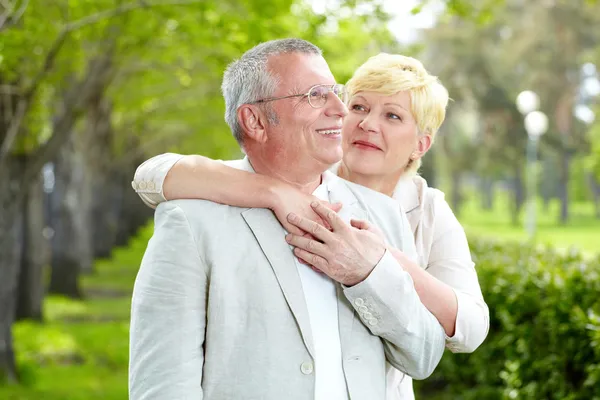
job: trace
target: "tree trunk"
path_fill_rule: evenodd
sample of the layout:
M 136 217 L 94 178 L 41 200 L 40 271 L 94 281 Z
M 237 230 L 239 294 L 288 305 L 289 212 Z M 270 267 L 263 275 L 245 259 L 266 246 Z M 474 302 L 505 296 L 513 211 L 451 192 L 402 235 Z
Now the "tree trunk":
M 451 194 L 451 198 L 452 210 L 457 216 L 460 215 L 460 211 L 462 204 L 461 179 L 461 173 L 457 170 L 453 170 L 451 174 L 452 189 Z
M 512 219 L 512 224 L 516 226 L 519 225 L 519 216 L 523 206 L 525 200 L 524 196 L 523 183 L 523 172 L 521 167 L 515 166 L 514 172 L 513 191 L 513 196 Z
M 49 261 L 49 242 L 44 236 L 45 221 L 44 214 L 44 194 L 41 178 L 32 183 L 32 187 L 29 191 L 23 208 L 23 242 L 17 301 L 16 320 L 27 319 L 42 320 L 42 307 L 44 292 L 43 270 Z
M 110 163 L 114 160 L 112 145 L 111 107 L 107 99 L 103 98 L 98 98 L 90 104 L 86 120 L 87 124 L 85 142 L 85 149 L 88 154 L 87 158 L 89 171 L 89 179 L 93 183 L 91 189 L 92 202 L 91 206 L 92 238 L 94 258 L 109 257 L 116 242 L 119 213 L 118 203 L 119 189 L 115 186 L 120 183 L 115 179 Z
M 492 178 L 486 177 L 480 177 L 480 189 L 481 209 L 489 211 L 493 209 L 494 191 L 494 182 Z
M 430 151 L 422 161 L 422 165 L 419 171 L 419 175 L 423 177 L 427 182 L 429 187 L 436 187 L 437 182 L 436 179 L 436 171 L 435 167 L 436 157 L 436 151 Z
M 149 222 L 153 217 L 154 211 L 145 205 L 143 203 L 137 194 L 131 188 L 131 183 L 136 167 L 144 160 L 131 160 L 131 164 L 125 166 L 119 172 L 119 186 L 122 190 L 120 194 L 121 200 L 116 246 L 123 246 L 127 244 L 130 238 L 134 236 L 140 228 Z
M 560 164 L 559 181 L 558 192 L 561 205 L 560 209 L 559 222 L 564 225 L 568 220 L 569 216 L 569 180 L 571 156 L 569 152 L 566 149 L 561 156 Z
M 589 182 L 594 204 L 595 213 L 595 217 L 600 220 L 600 184 L 597 179 L 594 173 L 590 173 L 588 177 Z
M 55 294 L 60 294 L 75 298 L 80 298 L 82 294 L 79 287 L 79 276 L 82 271 L 90 271 L 92 264 L 92 245 L 90 211 L 90 182 L 87 178 L 86 161 L 84 155 L 77 143 L 81 139 L 81 135 L 73 134 L 68 142 L 60 151 L 55 164 L 55 187 L 51 197 L 51 205 L 53 220 L 54 235 L 52 241 L 52 267 L 49 291 Z
M 0 381 L 15 382 L 19 380 L 15 362 L 12 333 L 11 329 L 15 316 L 17 293 L 17 285 L 20 266 L 21 231 L 22 223 L 20 216 L 21 206 L 11 201 L 14 193 L 18 189 L 17 185 L 20 169 L 20 165 L 13 158 L 7 161 L 8 168 L 0 169 L 0 220 L 0 357 Z

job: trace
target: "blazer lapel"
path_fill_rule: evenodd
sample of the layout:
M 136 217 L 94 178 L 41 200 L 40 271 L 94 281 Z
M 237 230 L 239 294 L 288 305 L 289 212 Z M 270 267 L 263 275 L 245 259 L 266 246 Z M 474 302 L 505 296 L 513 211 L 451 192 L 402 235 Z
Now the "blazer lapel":
M 244 211 L 242 215 L 251 230 L 272 267 L 287 302 L 300 328 L 304 342 L 310 354 L 315 357 L 314 347 L 308 311 L 301 282 L 290 246 L 284 240 L 285 232 L 270 210 L 254 208 Z
M 324 179 L 327 179 L 327 184 L 329 192 L 329 198 L 331 203 L 342 203 L 343 207 L 338 214 L 345 222 L 349 223 L 351 219 L 360 219 L 364 220 L 368 219 L 368 214 L 365 209 L 361 207 L 360 203 L 354 194 L 346 184 L 344 180 L 334 175 L 327 171 L 324 175 Z M 341 285 L 338 285 L 337 293 L 338 301 L 338 321 L 343 354 L 345 355 L 352 351 L 352 335 L 353 325 L 355 321 L 355 314 L 354 309 L 345 296 Z

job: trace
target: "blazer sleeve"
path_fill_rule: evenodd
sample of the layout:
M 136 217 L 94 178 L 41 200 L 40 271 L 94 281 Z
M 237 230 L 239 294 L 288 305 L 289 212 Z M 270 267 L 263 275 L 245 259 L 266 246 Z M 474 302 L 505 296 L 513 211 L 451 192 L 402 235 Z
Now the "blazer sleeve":
M 132 184 L 133 188 L 147 206 L 154 209 L 161 203 L 167 201 L 163 193 L 163 187 L 166 176 L 173 166 L 184 156 L 180 154 L 172 153 L 165 153 L 153 157 L 142 163 L 136 170 Z
M 381 337 L 383 343 L 387 361 L 397 369 L 416 379 L 424 379 L 431 375 L 441 360 L 445 346 L 445 336 L 443 328 L 433 314 L 422 304 L 416 291 L 411 277 L 400 265 L 390 252 L 388 250 L 368 277 L 362 282 L 352 287 L 344 288 L 344 293 L 355 309 L 366 327 L 375 335 Z M 411 230 L 404 213 L 401 213 L 402 229 L 402 249 L 411 259 L 416 259 L 416 250 Z
M 446 337 L 447 348 L 454 352 L 472 352 L 479 347 L 486 337 L 489 330 L 489 309 L 484 300 L 478 280 L 474 262 L 472 260 L 468 243 L 464 230 L 444 198 L 443 193 L 436 190 L 430 189 L 435 195 L 431 202 L 431 208 L 429 212 L 433 213 L 433 238 L 428 263 L 426 270 L 438 279 L 452 287 L 456 295 L 458 306 L 458 310 L 454 337 Z
M 182 209 L 171 201 L 158 206 L 155 217 L 155 232 L 148 245 L 134 287 L 131 311 L 129 377 L 129 398 L 133 400 L 203 399 L 202 383 L 204 354 L 203 348 L 206 320 L 207 267 L 199 253 L 187 219 Z

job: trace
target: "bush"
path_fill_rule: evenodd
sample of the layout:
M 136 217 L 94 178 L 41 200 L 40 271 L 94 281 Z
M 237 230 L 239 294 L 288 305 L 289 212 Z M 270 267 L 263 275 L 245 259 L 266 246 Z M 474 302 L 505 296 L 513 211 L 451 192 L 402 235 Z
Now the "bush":
M 524 244 L 499 244 L 474 240 L 472 250 L 484 296 L 490 309 L 490 331 L 486 340 L 473 354 L 445 354 L 439 367 L 429 380 L 414 383 L 419 398 L 424 399 L 443 394 L 441 398 L 462 399 L 537 399 L 585 400 L 600 399 L 600 257 L 590 260 L 575 251 L 562 254 L 551 248 L 536 249 Z

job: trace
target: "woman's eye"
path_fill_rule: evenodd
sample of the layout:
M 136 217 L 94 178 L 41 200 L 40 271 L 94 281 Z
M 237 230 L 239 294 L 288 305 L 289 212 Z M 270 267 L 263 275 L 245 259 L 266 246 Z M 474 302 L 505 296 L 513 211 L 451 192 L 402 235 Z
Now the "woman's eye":
M 354 105 L 352 105 L 351 109 L 357 111 L 364 111 L 365 109 L 362 105 L 356 104 Z
M 401 117 L 396 114 L 392 113 L 388 113 L 388 118 L 393 119 L 402 120 Z

